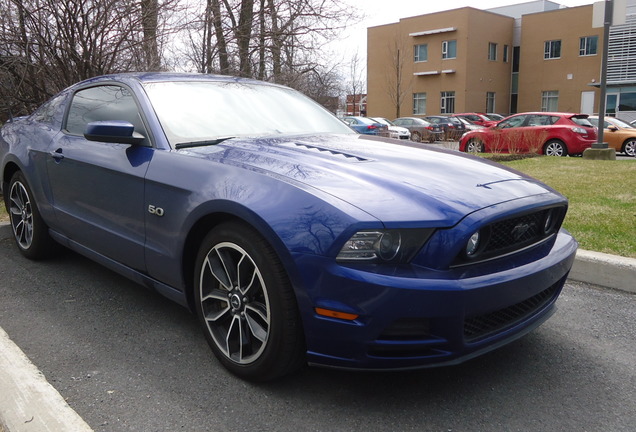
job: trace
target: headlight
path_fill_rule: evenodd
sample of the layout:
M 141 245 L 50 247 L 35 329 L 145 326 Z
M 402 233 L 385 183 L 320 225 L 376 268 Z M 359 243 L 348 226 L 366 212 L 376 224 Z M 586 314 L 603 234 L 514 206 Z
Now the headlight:
M 350 239 L 345 242 L 337 257 L 337 261 L 359 261 L 382 262 L 408 262 L 419 250 L 434 231 L 431 229 L 394 229 L 392 230 L 365 230 L 356 232 Z

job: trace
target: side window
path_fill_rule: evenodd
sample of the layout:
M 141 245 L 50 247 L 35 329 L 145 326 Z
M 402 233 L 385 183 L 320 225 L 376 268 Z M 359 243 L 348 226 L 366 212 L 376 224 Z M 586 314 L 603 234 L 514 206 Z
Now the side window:
M 86 125 L 91 122 L 96 121 L 121 120 L 131 122 L 135 127 L 135 131 L 147 137 L 137 106 L 130 91 L 123 87 L 112 85 L 105 85 L 85 89 L 77 92 L 73 97 L 66 122 L 66 131 L 71 134 L 78 135 L 83 135 Z
M 63 114 L 63 104 L 66 99 L 67 94 L 64 93 L 48 101 L 44 104 L 34 113 L 32 118 L 36 121 L 43 123 L 52 124 L 57 120 L 58 125 Z
M 507 128 L 518 127 L 522 126 L 527 116 L 521 115 L 520 116 L 516 116 L 508 119 L 498 124 L 502 128 Z

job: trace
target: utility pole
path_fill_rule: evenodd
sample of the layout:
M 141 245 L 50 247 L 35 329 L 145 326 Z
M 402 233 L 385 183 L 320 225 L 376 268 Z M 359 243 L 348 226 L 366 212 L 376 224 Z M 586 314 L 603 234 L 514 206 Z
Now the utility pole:
M 593 144 L 592 148 L 603 149 L 608 149 L 608 144 L 604 140 L 604 122 L 606 107 L 607 69 L 609 40 L 609 33 L 613 15 L 613 0 L 605 0 L 604 16 L 603 23 L 603 50 L 602 55 L 600 91 L 599 111 L 598 134 L 597 143 Z

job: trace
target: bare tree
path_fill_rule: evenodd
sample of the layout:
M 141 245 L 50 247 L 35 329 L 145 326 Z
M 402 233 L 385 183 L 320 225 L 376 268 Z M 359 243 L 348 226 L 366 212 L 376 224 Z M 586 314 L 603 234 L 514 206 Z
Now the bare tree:
M 163 9 L 174 4 L 175 0 L 124 0 L 0 0 L 0 8 L 3 12 L 0 22 L 0 74 L 2 81 L 0 88 L 0 98 L 16 113 L 28 112 L 60 90 L 75 82 L 101 74 L 134 70 L 161 70 L 160 47 L 164 29 L 161 18 Z
M 390 42 L 389 52 L 391 57 L 386 66 L 387 68 L 385 75 L 385 80 L 386 92 L 390 99 L 395 109 L 395 118 L 401 117 L 401 107 L 405 100 L 406 95 L 412 85 L 411 79 L 405 81 L 404 76 L 404 67 L 410 52 L 405 49 L 406 44 L 402 37 L 396 35 Z
M 352 56 L 349 65 L 349 81 L 347 89 L 347 99 L 350 99 L 353 105 L 353 110 L 352 115 L 358 116 L 359 115 L 365 115 L 367 114 L 362 112 L 361 107 L 362 99 L 366 90 L 365 81 L 363 77 L 364 71 L 365 70 L 358 52 L 356 51 Z
M 320 53 L 323 46 L 328 42 L 346 25 L 354 19 L 353 14 L 336 0 L 208 0 L 204 11 L 191 10 L 192 25 L 188 30 L 186 39 L 189 51 L 183 54 L 191 59 L 196 69 L 201 72 L 214 72 L 234 74 L 279 82 L 291 72 L 299 72 L 313 70 L 322 63 Z

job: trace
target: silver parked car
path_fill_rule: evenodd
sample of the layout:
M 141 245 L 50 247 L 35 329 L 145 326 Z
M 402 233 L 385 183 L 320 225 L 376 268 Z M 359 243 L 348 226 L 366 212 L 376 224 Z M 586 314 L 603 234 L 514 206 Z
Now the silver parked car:
M 443 130 L 441 126 L 437 124 L 433 124 L 421 118 L 413 117 L 401 117 L 393 121 L 394 125 L 407 128 L 411 133 L 411 138 L 413 141 L 420 142 L 426 141 L 432 143 L 442 138 L 443 134 Z

